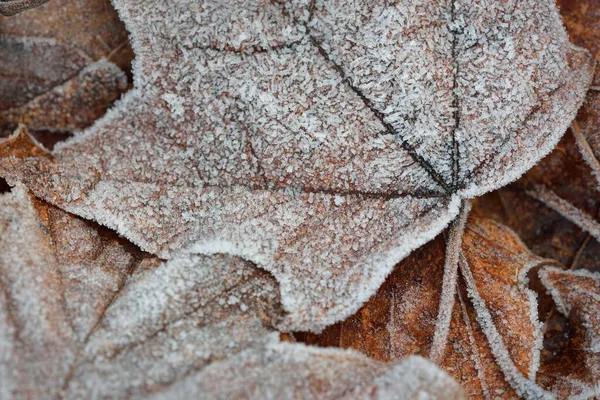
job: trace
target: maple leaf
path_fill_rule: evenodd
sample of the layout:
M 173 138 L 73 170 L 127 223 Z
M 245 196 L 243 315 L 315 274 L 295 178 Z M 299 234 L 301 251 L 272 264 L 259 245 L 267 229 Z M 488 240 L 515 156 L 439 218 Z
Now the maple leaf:
M 303 345 L 280 342 L 273 324 L 282 317 L 277 282 L 267 273 L 238 258 L 225 256 L 182 255 L 163 263 L 103 228 L 35 199 L 20 185 L 0 198 L 0 398 L 177 398 L 193 393 L 209 398 L 391 398 L 400 393 L 407 398 L 462 398 L 462 389 L 450 377 L 423 359 L 414 356 L 397 363 L 380 363 L 352 351 L 312 349 Z
M 244 257 L 271 271 L 280 284 L 287 328 L 318 330 L 353 313 L 373 293 L 398 261 L 441 231 L 457 214 L 461 200 L 494 189 L 518 177 L 552 148 L 577 110 L 591 77 L 590 55 L 569 43 L 553 1 L 498 2 L 482 8 L 463 1 L 377 5 L 345 2 L 227 3 L 216 1 L 164 3 L 160 2 L 114 2 L 130 33 L 135 52 L 134 87 L 100 122 L 55 151 L 51 159 L 15 159 L 4 153 L 0 171 L 10 182 L 22 181 L 38 196 L 69 211 L 112 228 L 145 250 L 169 259 L 179 250 L 208 254 L 220 252 Z

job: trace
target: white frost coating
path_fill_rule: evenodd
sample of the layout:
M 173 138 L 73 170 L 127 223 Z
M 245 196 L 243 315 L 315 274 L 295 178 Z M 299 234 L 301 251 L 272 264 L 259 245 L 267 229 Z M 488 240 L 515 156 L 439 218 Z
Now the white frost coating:
M 169 258 L 177 250 L 195 248 L 208 253 L 224 251 L 253 260 L 272 273 L 280 283 L 290 328 L 316 330 L 351 314 L 368 298 L 400 259 L 439 233 L 456 215 L 460 199 L 490 190 L 516 177 L 550 150 L 579 106 L 591 76 L 588 54 L 569 45 L 553 1 L 469 2 L 465 1 L 397 2 L 382 5 L 365 2 L 315 1 L 264 2 L 256 0 L 198 1 L 116 0 L 115 5 L 130 32 L 136 58 L 134 64 L 135 88 L 89 130 L 57 147 L 53 161 L 0 159 L 0 173 L 11 181 L 22 180 L 39 196 L 67 210 L 113 228 L 145 249 Z
M 319 308 L 327 305 L 328 315 L 320 318 L 321 322 L 317 325 L 314 321 L 311 325 L 299 325 L 305 329 L 317 331 L 354 313 L 366 302 L 383 282 L 387 276 L 387 271 L 391 270 L 396 263 L 405 257 L 419 246 L 408 246 L 395 249 L 386 254 L 372 254 L 371 259 L 363 261 L 364 265 L 359 265 L 362 274 L 360 284 L 351 286 L 353 302 L 343 302 L 338 299 L 330 298 L 322 298 L 319 303 Z M 250 260 L 262 266 L 271 271 L 279 283 L 282 297 L 281 301 L 286 311 L 292 313 L 292 317 L 280 324 L 279 328 L 283 330 L 298 329 L 298 323 L 294 321 L 294 314 L 307 312 L 302 301 L 298 301 L 295 294 L 298 290 L 298 282 L 280 274 L 277 270 L 270 269 L 268 260 L 260 258 L 260 254 L 246 248 L 234 247 L 231 241 L 225 242 L 214 241 L 195 245 L 188 250 L 182 252 L 209 254 L 223 253 L 236 255 Z M 413 236 L 414 243 L 424 243 L 436 236 L 438 223 L 433 223 L 431 228 Z M 460 200 L 457 200 L 449 205 L 449 215 L 456 215 L 459 211 Z M 376 269 L 372 268 L 374 264 L 385 268 Z M 325 279 L 330 278 L 331 274 L 327 275 L 324 271 Z M 352 278 L 343 278 L 347 281 Z
M 467 219 L 471 206 L 469 202 L 466 201 L 462 203 L 460 214 L 454 222 L 450 230 L 447 242 L 444 266 L 444 272 L 440 300 L 440 304 L 436 321 L 436 325 L 429 357 L 433 362 L 438 363 L 442 358 L 447 344 L 447 340 L 456 296 L 459 258 L 461 253 L 462 239 Z
M 529 370 L 528 379 L 535 382 L 537 373 L 539 369 L 541 352 L 543 348 L 543 342 L 544 334 L 543 325 L 539 319 L 538 314 L 538 306 L 537 295 L 531 290 L 525 289 L 525 292 L 528 299 L 528 303 L 530 307 L 529 317 L 533 326 L 537 327 L 535 341 L 532 350 L 533 356 Z M 524 267 L 520 274 L 520 282 L 523 288 L 526 288 L 528 280 L 526 275 L 529 270 L 538 264 L 533 262 L 530 267 Z
M 180 97 L 175 94 L 171 93 L 166 93 L 162 95 L 162 99 L 166 101 L 169 106 L 172 115 L 175 120 L 181 120 L 184 114 L 185 110 L 183 101 Z
M 279 343 L 271 343 L 263 349 L 246 351 L 225 361 L 212 364 L 199 373 L 190 376 L 167 389 L 154 395 L 154 399 L 190 398 L 201 394 L 201 398 L 220 399 L 371 399 L 463 399 L 463 393 L 458 384 L 444 372 L 421 357 L 412 356 L 395 363 L 386 364 L 374 361 L 354 351 L 349 350 L 314 348 L 308 347 L 301 344 Z
M 589 233 L 597 240 L 600 240 L 600 223 L 571 204 L 543 185 L 537 185 L 532 189 L 527 191 L 528 194 L 544 204 L 575 224 L 583 230 Z
M 467 329 L 467 333 L 470 345 L 473 351 L 473 356 L 474 360 L 477 370 L 477 374 L 480 384 L 485 399 L 490 398 L 489 390 L 486 378 L 484 369 L 474 335 L 473 330 L 462 294 L 458 291 L 457 296 L 459 300 L 459 304 L 464 323 Z
M 469 268 L 468 263 L 465 257 L 461 256 L 459 263 L 461 271 L 467 285 L 467 290 L 470 298 L 475 308 L 477 320 L 488 340 L 492 353 L 496 360 L 506 379 L 521 397 L 523 396 L 529 399 L 552 399 L 555 397 L 551 393 L 544 390 L 533 381 L 522 375 L 517 368 L 512 360 L 508 351 L 503 342 L 502 337 L 498 331 L 494 323 L 491 315 L 484 301 L 479 294 L 475 281 Z

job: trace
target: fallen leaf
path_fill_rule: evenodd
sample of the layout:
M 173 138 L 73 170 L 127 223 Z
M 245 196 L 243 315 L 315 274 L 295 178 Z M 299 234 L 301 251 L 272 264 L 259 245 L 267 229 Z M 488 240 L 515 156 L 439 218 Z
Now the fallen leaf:
M 127 82 L 126 75 L 114 64 L 105 60 L 100 60 L 81 70 L 78 75 L 33 99 L 21 107 L 0 111 L 0 123 L 5 123 L 11 125 L 26 124 L 30 129 L 39 130 L 46 130 L 73 131 L 82 129 L 89 126 L 106 112 L 107 105 L 115 102 L 127 88 Z
M 116 1 L 116 6 L 130 32 L 136 55 L 134 89 L 96 125 L 55 152 L 51 163 L 40 159 L 2 159 L 0 171 L 11 182 L 22 180 L 36 195 L 71 212 L 111 227 L 145 250 L 167 258 L 180 248 L 208 254 L 219 252 L 245 257 L 271 272 L 279 282 L 289 328 L 318 330 L 353 313 L 372 294 L 397 262 L 441 231 L 456 216 L 461 198 L 476 196 L 515 179 L 552 149 L 581 102 L 592 73 L 588 54 L 569 43 L 553 2 L 525 1 L 498 3 L 483 8 L 460 2 L 434 2 L 414 7 L 404 3 L 384 5 L 338 2 L 249 3 L 181 2 L 175 4 Z
M 40 95 L 54 87 L 66 81 L 92 61 L 87 55 L 79 50 L 46 38 L 27 38 L 2 35 L 0 39 L 0 62 L 2 66 L 0 85 L 0 109 L 4 110 L 21 106 L 30 100 Z
M 68 1 L 58 0 L 22 15 L 2 20 L 0 27 L 0 59 L 3 69 L 0 78 L 0 128 L 2 136 L 9 136 L 19 123 L 27 124 L 28 128 L 36 137 L 50 148 L 58 141 L 66 139 L 75 132 L 90 126 L 129 88 L 126 75 L 130 73 L 133 55 L 125 28 L 108 0 L 86 0 Z
M 288 398 L 370 399 L 413 399 L 417 398 L 436 399 L 463 399 L 463 394 L 456 382 L 432 364 L 417 356 L 408 357 L 391 367 L 383 368 L 384 364 L 369 361 L 355 352 L 332 349 L 316 349 L 297 344 L 282 343 L 269 346 L 266 351 L 247 351 L 224 362 L 213 364 L 197 375 L 193 375 L 152 398 L 187 398 L 195 396 L 208 388 L 211 396 L 216 399 L 267 398 L 279 399 Z
M 76 350 L 85 340 L 123 285 L 126 278 L 143 260 L 141 252 L 114 235 L 105 235 L 102 228 L 96 228 L 91 224 L 32 198 L 20 186 L 0 196 L 0 343 L 2 348 L 0 361 L 0 399 L 13 399 L 13 391 L 19 392 L 21 398 L 39 398 L 56 394 L 74 359 Z
M 30 38 L 43 38 L 52 39 L 57 43 L 82 52 L 95 61 L 105 58 L 114 63 L 122 70 L 128 71 L 133 57 L 126 29 L 109 0 L 53 0 L 46 4 L 14 17 L 2 19 L 0 26 L 0 36 L 7 37 Z M 44 64 L 41 58 L 37 64 Z
M 540 370 L 538 378 L 540 384 L 550 387 L 561 398 L 575 398 L 582 399 L 597 398 L 600 393 L 600 345 L 598 341 L 600 336 L 600 274 L 584 270 L 566 271 L 556 268 L 546 267 L 539 272 L 542 282 L 546 287 L 556 304 L 558 311 L 567 317 L 570 328 L 568 344 L 558 356 L 549 363 L 543 364 Z
M 150 395 L 162 398 L 172 398 L 169 393 L 186 393 L 193 385 L 194 393 L 213 398 L 277 398 L 277 393 L 294 398 L 312 396 L 323 398 L 387 398 L 401 390 L 406 399 L 416 396 L 431 398 L 462 398 L 462 390 L 450 377 L 425 360 L 413 357 L 391 365 L 374 361 L 353 351 L 313 349 L 297 344 L 280 343 L 274 326 L 281 318 L 277 283 L 269 274 L 238 258 L 223 256 L 180 255 L 165 263 L 140 251 L 106 230 L 31 197 L 22 185 L 0 197 L 0 355 L 0 399 L 33 398 L 145 398 Z M 253 373 L 238 375 L 247 368 Z

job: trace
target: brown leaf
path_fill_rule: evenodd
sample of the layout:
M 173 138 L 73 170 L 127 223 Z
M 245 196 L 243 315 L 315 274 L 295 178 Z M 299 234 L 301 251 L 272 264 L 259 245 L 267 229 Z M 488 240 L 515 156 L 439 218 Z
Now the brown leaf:
M 105 236 L 103 231 L 86 222 L 30 197 L 22 187 L 15 187 L 12 192 L 1 196 L 0 201 L 0 336 L 4 348 L 0 376 L 0 398 L 11 398 L 14 390 L 24 397 L 35 398 L 56 395 L 62 381 L 75 357 L 76 348 L 81 346 L 123 284 L 125 279 L 141 260 L 141 253 L 114 236 Z
M 31 132 L 50 149 L 57 141 L 67 139 L 74 132 L 90 126 L 128 89 L 127 79 L 122 70 L 129 74 L 133 57 L 126 30 L 108 0 L 84 0 L 68 1 L 58 0 L 23 15 L 3 20 L 0 27 L 0 62 L 3 68 L 0 74 L 0 123 L 1 135 L 8 136 L 19 123 L 26 124 Z
M 54 87 L 66 81 L 91 62 L 89 56 L 77 49 L 46 38 L 33 39 L 16 36 L 0 36 L 0 64 L 2 68 L 0 78 L 0 109 L 4 110 L 10 108 L 22 106 L 32 99 L 44 93 Z M 0 26 L 4 26 L 4 22 Z
M 133 54 L 129 43 L 127 31 L 109 0 L 52 0 L 51 2 L 22 14 L 11 18 L 3 19 L 0 25 L 0 36 L 5 37 L 40 38 L 52 39 L 66 47 L 79 50 L 96 61 L 104 57 L 115 64 L 124 71 L 129 71 Z M 44 64 L 44 58 L 38 58 L 38 64 Z M 38 53 L 38 57 L 43 55 Z
M 559 312 L 566 316 L 570 327 L 568 343 L 561 353 L 550 362 L 542 364 L 538 378 L 539 383 L 550 388 L 561 398 L 572 396 L 576 398 L 596 398 L 600 390 L 599 382 L 600 378 L 600 345 L 598 341 L 600 336 L 600 275 L 585 270 L 567 271 L 549 267 L 543 269 L 539 272 L 541 279 L 555 302 Z
M 118 99 L 127 88 L 127 82 L 125 74 L 113 64 L 105 60 L 101 60 L 90 65 L 80 71 L 78 75 L 33 99 L 22 106 L 0 111 L 0 122 L 11 125 L 26 124 L 30 130 L 51 130 L 70 131 L 82 129 L 89 126 L 106 112 L 107 104 L 111 104 Z

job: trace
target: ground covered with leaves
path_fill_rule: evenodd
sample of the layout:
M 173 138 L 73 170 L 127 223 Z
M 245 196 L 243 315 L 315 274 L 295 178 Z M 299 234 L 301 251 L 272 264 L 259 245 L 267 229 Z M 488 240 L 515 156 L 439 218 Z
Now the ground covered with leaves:
M 600 4 L 595 0 L 457 0 L 389 1 L 301 0 L 213 0 L 165 2 L 145 0 L 0 0 L 0 97 L 0 399 L 127 398 L 461 399 L 590 399 L 600 397 L 600 83 L 596 62 L 600 49 Z

